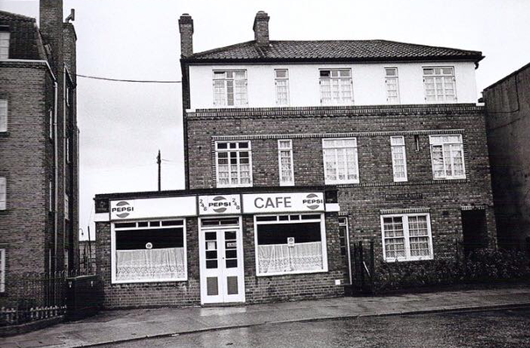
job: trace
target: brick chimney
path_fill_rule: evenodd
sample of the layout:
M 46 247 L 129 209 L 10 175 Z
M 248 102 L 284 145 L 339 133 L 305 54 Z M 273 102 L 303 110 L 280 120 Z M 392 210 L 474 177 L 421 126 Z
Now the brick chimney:
M 59 66 L 63 59 L 63 0 L 40 0 L 40 29 L 43 39 L 45 45 L 50 45 L 52 56 L 52 67 L 55 73 L 57 74 Z
M 268 23 L 270 18 L 267 13 L 263 11 L 259 11 L 256 15 L 254 22 L 253 27 L 255 38 L 256 43 L 260 46 L 269 46 L 269 30 Z
M 179 22 L 179 27 L 181 43 L 181 57 L 185 58 L 191 56 L 193 53 L 193 34 L 194 30 L 192 17 L 189 14 L 185 13 L 180 16 Z

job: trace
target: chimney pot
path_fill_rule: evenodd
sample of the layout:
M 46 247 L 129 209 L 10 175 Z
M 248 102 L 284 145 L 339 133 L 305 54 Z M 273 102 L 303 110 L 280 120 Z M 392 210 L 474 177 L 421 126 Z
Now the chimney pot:
M 181 43 L 181 57 L 190 57 L 193 53 L 193 36 L 194 30 L 192 17 L 187 13 L 181 15 L 179 22 L 179 28 Z
M 263 11 L 259 11 L 256 15 L 253 26 L 255 36 L 255 40 L 258 46 L 269 46 L 269 30 L 268 23 L 270 18 L 267 13 Z

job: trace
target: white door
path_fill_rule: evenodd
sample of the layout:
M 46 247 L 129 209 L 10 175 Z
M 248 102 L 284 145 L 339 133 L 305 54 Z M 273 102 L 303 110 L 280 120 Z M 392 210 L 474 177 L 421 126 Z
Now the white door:
M 245 296 L 243 257 L 242 234 L 240 227 L 230 228 L 220 228 L 220 226 L 212 228 L 201 228 L 199 241 L 200 245 L 200 260 L 201 272 L 200 276 L 201 290 L 201 303 L 216 303 L 245 302 Z

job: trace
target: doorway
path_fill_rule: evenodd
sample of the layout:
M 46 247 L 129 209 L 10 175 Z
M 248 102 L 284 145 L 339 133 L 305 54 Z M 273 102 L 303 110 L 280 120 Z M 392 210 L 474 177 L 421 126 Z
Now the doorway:
M 478 249 L 485 248 L 488 246 L 487 227 L 485 210 L 465 210 L 461 212 L 463 232 L 464 248 L 464 253 L 466 256 Z

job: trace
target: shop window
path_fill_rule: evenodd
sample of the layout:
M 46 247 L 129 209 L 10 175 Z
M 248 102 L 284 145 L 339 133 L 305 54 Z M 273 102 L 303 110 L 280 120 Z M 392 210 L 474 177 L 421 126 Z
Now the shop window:
M 320 79 L 321 105 L 349 105 L 353 104 L 353 90 L 351 70 L 349 69 L 320 69 Z
M 465 179 L 465 170 L 463 144 L 461 135 L 439 135 L 430 137 L 431 154 L 433 175 L 434 179 Z
M 456 94 L 454 70 L 454 67 L 427 67 L 423 69 L 423 77 L 425 93 L 425 100 L 432 103 L 441 102 L 456 102 L 457 98 Z
M 432 240 L 430 221 L 430 214 L 404 214 L 400 215 L 385 215 L 381 217 L 383 246 L 383 256 L 385 261 L 402 261 L 425 260 L 433 259 Z
M 4 249 L 0 249 L 0 293 L 6 292 L 5 291 L 5 273 L 6 271 L 5 262 L 6 256 L 5 258 L 6 250 Z
M 398 69 L 396 68 L 385 68 L 385 81 L 387 96 L 387 102 L 390 104 L 399 104 L 400 101 L 399 96 L 399 90 Z
M 292 140 L 278 140 L 278 146 L 279 168 L 280 182 L 280 186 L 293 186 L 294 184 L 293 154 L 292 144 Z
M 6 209 L 7 201 L 7 187 L 6 178 L 4 177 L 0 177 L 0 210 L 4 210 Z
M 113 281 L 117 283 L 178 281 L 187 280 L 185 225 L 183 220 L 172 221 L 157 221 L 157 225 L 151 221 L 148 228 L 144 222 L 122 223 L 114 224 L 115 257 L 114 264 Z
M 323 154 L 324 158 L 325 184 L 359 183 L 358 159 L 357 148 L 357 142 L 356 138 L 345 138 L 343 139 L 323 139 Z
M 269 275 L 277 275 L 297 273 L 306 273 L 327 271 L 327 260 L 325 242 L 325 232 L 323 216 L 318 214 L 312 214 L 310 218 L 303 219 L 304 215 L 290 215 L 287 221 L 279 216 L 256 216 L 255 221 L 257 253 L 256 257 L 257 269 L 257 274 L 262 276 Z
M 275 76 L 276 98 L 276 105 L 281 106 L 289 106 L 289 73 L 287 69 L 275 69 Z
M 394 182 L 402 182 L 407 181 L 407 169 L 406 156 L 405 141 L 403 136 L 396 136 L 390 138 L 391 142 L 391 150 L 392 158 L 393 174 Z
M 245 187 L 252 186 L 252 172 L 251 149 L 251 145 L 249 141 L 243 141 L 239 142 L 216 142 L 217 184 L 218 187 Z
M 0 132 L 7 132 L 8 128 L 8 103 L 7 99 L 0 99 Z
M 244 106 L 248 105 L 247 86 L 247 76 L 246 70 L 227 70 L 225 71 L 214 71 L 213 83 L 214 95 L 214 106 Z

